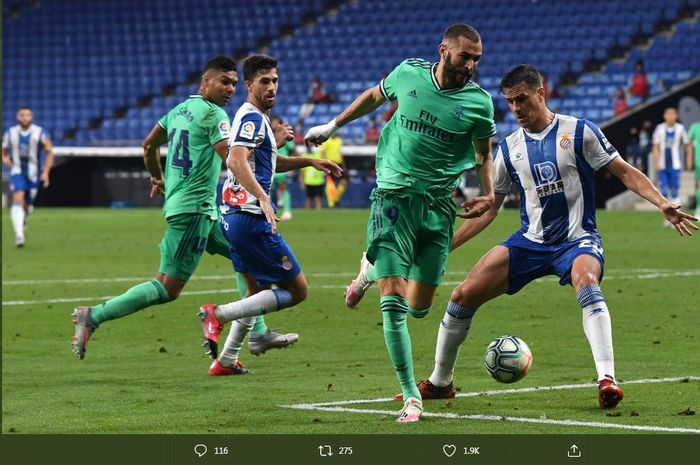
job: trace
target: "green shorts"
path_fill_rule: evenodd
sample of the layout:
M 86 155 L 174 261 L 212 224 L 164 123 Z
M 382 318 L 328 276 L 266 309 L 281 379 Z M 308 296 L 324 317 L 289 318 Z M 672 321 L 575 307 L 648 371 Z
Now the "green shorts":
M 453 234 L 456 208 L 450 196 L 432 197 L 426 194 L 378 189 L 374 189 L 370 197 L 372 201 L 367 231 L 367 258 L 375 267 L 378 277 L 400 277 L 429 285 L 439 285 L 443 278 Z
M 288 174 L 289 173 L 286 172 L 282 173 L 277 173 L 274 175 L 271 190 L 273 190 L 280 184 L 285 183 L 283 184 L 288 184 Z
M 161 254 L 160 272 L 185 281 L 189 279 L 196 269 L 205 250 L 211 254 L 217 254 L 230 258 L 228 243 L 220 230 L 219 220 L 212 220 L 209 215 L 201 214 L 179 214 L 166 219 L 167 225 L 164 235 L 159 247 Z

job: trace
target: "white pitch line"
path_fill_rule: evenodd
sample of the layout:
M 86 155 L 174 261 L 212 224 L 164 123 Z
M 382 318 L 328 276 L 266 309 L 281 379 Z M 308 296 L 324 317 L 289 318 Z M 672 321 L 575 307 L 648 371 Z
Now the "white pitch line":
M 143 276 L 139 277 L 113 277 L 46 279 L 6 280 L 2 280 L 2 286 L 39 285 L 44 284 L 79 284 L 100 283 L 123 282 L 138 282 L 153 279 L 153 276 Z M 640 268 L 638 269 L 618 269 L 606 270 L 606 280 L 610 279 L 609 274 L 626 273 L 640 273 L 636 275 L 630 275 L 630 279 L 651 279 L 656 277 L 679 276 L 692 276 L 700 274 L 700 269 L 695 269 L 676 271 L 665 269 L 652 269 Z M 232 274 L 212 275 L 196 275 L 190 278 L 190 281 L 203 281 L 232 280 L 236 277 Z M 328 272 L 324 273 L 308 273 L 307 277 L 315 278 L 338 277 L 353 277 L 357 274 L 354 272 Z M 459 271 L 447 271 L 444 275 L 455 276 L 467 276 L 468 270 Z M 553 278 L 550 280 L 558 280 L 558 278 Z
M 581 383 L 579 384 L 569 384 L 561 385 L 503 389 L 484 391 L 475 391 L 463 393 L 458 392 L 455 397 L 473 397 L 498 395 L 518 393 L 539 392 L 597 387 L 596 383 Z M 378 398 L 374 399 L 363 399 L 305 404 L 298 404 L 288 405 L 285 407 L 305 409 L 309 407 L 321 407 L 376 403 L 391 401 L 394 398 Z M 700 381 L 700 376 L 686 376 L 684 377 L 653 378 L 624 381 L 618 383 L 622 385 L 635 384 L 650 384 L 671 382 L 675 382 L 687 379 L 690 381 Z
M 568 426 L 578 426 L 639 431 L 683 433 L 700 434 L 700 429 L 639 425 L 626 425 L 602 422 L 590 422 L 574 420 L 561 420 L 542 418 L 517 417 L 493 415 L 461 415 L 447 412 L 443 413 L 425 412 L 422 416 L 441 418 L 469 420 L 496 421 L 508 421 L 524 423 L 545 424 Z M 379 398 L 305 404 L 280 405 L 280 407 L 293 409 L 332 412 L 367 414 L 396 415 L 396 410 L 361 409 L 344 407 L 342 405 L 362 404 L 393 401 L 393 398 Z M 513 389 L 507 389 L 458 393 L 456 397 L 474 397 L 488 395 L 498 395 L 516 393 L 536 392 L 595 387 L 595 383 L 573 384 Z M 680 381 L 686 379 L 696 381 L 700 380 L 699 376 L 688 376 L 686 377 L 658 378 L 631 380 L 619 384 L 649 384 Z
M 56 298 L 37 300 L 25 300 L 3 301 L 1 306 L 12 306 L 41 304 L 96 301 L 112 298 L 114 296 L 93 296 L 89 297 L 61 298 Z M 605 281 L 615 280 L 638 279 L 653 279 L 667 277 L 692 276 L 700 275 L 700 269 L 665 273 L 658 272 L 638 275 L 618 276 L 606 276 Z M 193 291 L 183 291 L 180 295 L 184 296 L 193 295 L 216 294 L 223 294 L 231 292 L 237 292 L 237 288 L 229 288 L 225 289 L 220 289 Z M 331 289 L 345 289 L 347 285 L 341 284 L 335 284 L 325 285 L 312 285 L 310 288 Z M 150 279 L 153 278 L 114 278 L 103 280 L 106 282 L 133 280 L 134 281 Z M 545 277 L 534 281 L 535 283 L 550 282 L 558 282 L 559 278 L 555 277 Z M 211 276 L 194 277 L 192 280 L 207 280 L 224 279 L 215 275 Z M 462 283 L 462 281 L 443 281 L 440 286 L 455 286 Z M 103 281 L 95 281 L 55 280 L 62 283 L 69 282 L 103 282 Z M 29 283 L 24 281 L 9 281 L 8 284 Z M 347 273 L 339 273 L 332 276 L 351 276 Z M 232 276 L 227 275 L 225 279 L 232 279 Z M 332 274 L 321 274 L 325 276 L 329 276 Z M 458 272 L 446 273 L 449 274 L 455 274 Z M 41 283 L 49 283 L 47 280 Z M 311 274 L 309 276 L 313 277 L 315 275 Z M 7 282 L 3 282 L 4 287 Z
M 572 420 L 561 420 L 541 418 L 515 417 L 491 415 L 462 415 L 451 413 L 437 413 L 425 412 L 422 417 L 432 417 L 452 419 L 469 420 L 498 421 L 508 421 L 526 423 L 572 426 L 593 427 L 615 429 L 640 431 L 684 433 L 700 434 L 700 429 L 686 428 L 678 428 L 654 426 L 636 425 L 625 425 L 612 423 L 598 422 L 591 422 Z M 360 409 L 340 407 L 318 407 L 305 409 L 317 411 L 349 413 L 392 415 L 397 415 L 397 410 Z M 292 406 L 283 406 L 280 407 L 293 408 Z

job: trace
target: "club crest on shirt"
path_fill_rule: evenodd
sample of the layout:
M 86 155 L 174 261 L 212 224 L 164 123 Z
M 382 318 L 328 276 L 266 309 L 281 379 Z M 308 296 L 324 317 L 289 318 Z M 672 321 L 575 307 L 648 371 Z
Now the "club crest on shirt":
M 563 135 L 560 140 L 559 144 L 562 149 L 568 149 L 571 145 L 571 140 L 568 135 Z
M 289 271 L 293 268 L 293 264 L 286 255 L 282 257 L 281 265 L 284 270 Z

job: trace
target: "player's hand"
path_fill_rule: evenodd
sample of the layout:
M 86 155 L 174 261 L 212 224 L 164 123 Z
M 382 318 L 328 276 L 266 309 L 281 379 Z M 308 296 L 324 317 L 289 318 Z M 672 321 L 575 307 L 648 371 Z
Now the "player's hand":
M 669 221 L 681 236 L 692 236 L 692 230 L 700 230 L 700 227 L 693 222 L 699 222 L 699 219 L 687 213 L 680 210 L 681 206 L 680 204 L 669 202 L 667 202 L 659 206 L 667 221 Z
M 50 184 L 49 172 L 43 172 L 40 178 L 42 185 L 43 188 L 48 188 Z
M 276 145 L 278 148 L 284 146 L 286 143 L 294 138 L 294 133 L 293 129 L 289 124 L 285 123 L 277 126 L 274 130 L 274 134 L 276 142 Z
M 153 177 L 152 175 L 151 180 L 152 186 L 150 192 L 150 198 L 153 198 L 157 194 L 164 195 L 165 191 L 165 180 L 162 178 Z
M 331 121 L 323 125 L 317 126 L 310 128 L 306 135 L 304 139 L 306 146 L 313 144 L 317 146 L 322 144 L 330 138 L 334 133 L 338 131 L 339 127 L 335 124 L 335 118 Z
M 494 202 L 494 196 L 480 196 L 466 201 L 461 204 L 461 207 L 464 208 L 464 212 L 458 212 L 457 216 L 467 219 L 479 217 L 488 211 L 492 206 Z
M 325 159 L 311 159 L 311 165 L 313 168 L 326 174 L 330 174 L 335 177 L 338 178 L 342 176 L 342 168 L 335 163 L 329 160 Z
M 264 198 L 260 198 L 259 201 L 260 207 L 265 215 L 267 220 L 271 225 L 272 229 L 272 233 L 276 233 L 276 224 L 279 220 L 276 216 L 269 197 L 265 196 Z

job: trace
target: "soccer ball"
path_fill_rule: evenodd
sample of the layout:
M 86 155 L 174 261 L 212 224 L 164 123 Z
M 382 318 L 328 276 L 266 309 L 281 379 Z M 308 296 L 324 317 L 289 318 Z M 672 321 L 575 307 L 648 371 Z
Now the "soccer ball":
M 497 338 L 488 345 L 485 355 L 484 365 L 491 376 L 496 380 L 503 383 L 513 383 L 523 378 L 527 373 L 531 365 L 532 359 L 532 354 L 527 344 L 521 339 L 515 336 L 502 336 Z

